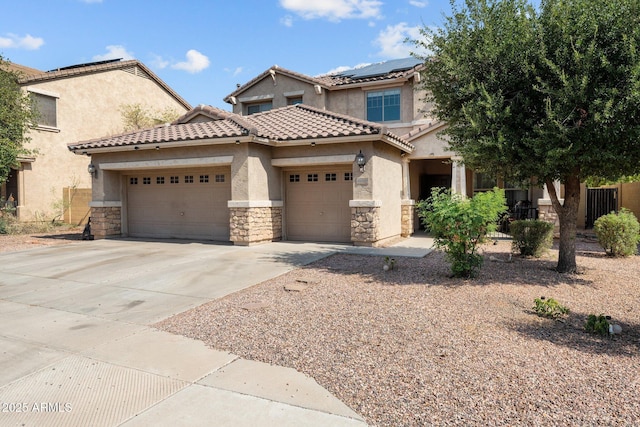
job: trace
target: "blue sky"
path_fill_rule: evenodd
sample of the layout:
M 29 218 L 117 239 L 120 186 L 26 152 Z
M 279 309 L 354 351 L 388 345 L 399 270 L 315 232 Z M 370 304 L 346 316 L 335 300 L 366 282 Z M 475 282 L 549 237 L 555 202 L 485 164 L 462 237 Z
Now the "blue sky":
M 10 61 L 45 71 L 60 67 L 112 58 L 139 59 L 192 105 L 208 104 L 229 110 L 229 105 L 221 100 L 234 90 L 237 83 L 243 84 L 275 64 L 291 70 L 314 76 L 338 69 L 409 56 L 410 46 L 403 43 L 405 37 L 418 37 L 417 29 L 425 25 L 438 27 L 444 14 L 450 14 L 449 0 L 220 0 L 198 1 L 146 0 L 25 0 L 20 2 L 0 0 L 0 54 Z

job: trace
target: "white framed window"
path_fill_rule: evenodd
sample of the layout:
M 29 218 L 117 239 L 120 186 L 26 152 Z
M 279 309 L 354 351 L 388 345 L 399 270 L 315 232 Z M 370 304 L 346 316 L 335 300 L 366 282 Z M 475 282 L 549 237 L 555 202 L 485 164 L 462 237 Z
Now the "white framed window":
M 151 183 L 151 178 L 149 177 L 143 177 L 143 185 L 150 185 Z
M 337 181 L 337 174 L 335 173 L 326 173 L 325 176 L 325 181 Z
M 194 182 L 194 178 L 193 175 L 188 175 L 184 176 L 184 182 L 187 183 L 192 183 Z
M 387 89 L 385 90 L 366 92 L 367 120 L 375 122 L 380 122 L 399 121 L 401 117 L 400 115 L 401 93 L 400 87 L 395 89 Z
M 308 174 L 307 177 L 307 181 L 310 182 L 317 182 L 318 180 L 318 174 L 316 173 L 312 173 L 314 174 Z
M 170 183 L 173 184 L 179 184 L 179 177 L 177 176 L 171 176 L 170 179 Z
M 353 173 L 351 172 L 345 172 L 344 175 L 344 181 L 353 181 Z
M 57 115 L 57 107 L 58 109 L 57 101 L 59 96 L 55 94 L 32 89 L 28 89 L 31 97 L 37 110 L 37 126 L 43 128 L 58 128 Z
M 165 182 L 165 177 L 163 176 L 159 176 L 157 177 L 156 178 L 156 184 L 164 184 Z
M 200 175 L 199 183 L 208 183 L 209 181 L 209 175 Z
M 289 177 L 289 182 L 300 182 L 300 175 L 298 174 L 290 174 Z
M 218 183 L 224 183 L 225 181 L 225 175 L 223 174 L 216 174 L 215 177 L 215 182 Z

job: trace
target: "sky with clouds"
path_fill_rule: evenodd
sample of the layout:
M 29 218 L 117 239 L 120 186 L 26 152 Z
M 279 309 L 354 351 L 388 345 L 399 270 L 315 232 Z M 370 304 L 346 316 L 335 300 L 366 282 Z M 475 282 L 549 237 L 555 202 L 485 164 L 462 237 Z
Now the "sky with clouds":
M 45 71 L 71 65 L 117 58 L 140 60 L 189 102 L 193 105 L 208 104 L 227 109 L 231 108 L 221 100 L 234 90 L 237 84 L 243 84 L 275 64 L 294 71 L 313 76 L 366 64 L 410 56 L 412 46 L 405 43 L 405 38 L 420 38 L 419 29 L 425 26 L 437 27 L 450 11 L 449 0 L 192 0 L 187 2 L 174 0 L 27 0 L 2 9 L 0 16 L 0 55 L 13 62 Z

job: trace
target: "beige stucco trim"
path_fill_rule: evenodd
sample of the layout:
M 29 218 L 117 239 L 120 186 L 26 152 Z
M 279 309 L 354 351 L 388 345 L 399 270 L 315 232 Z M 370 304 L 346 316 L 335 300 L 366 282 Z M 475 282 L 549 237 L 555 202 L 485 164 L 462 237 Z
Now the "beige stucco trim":
M 381 207 L 382 205 L 382 201 L 380 200 L 350 200 L 349 203 L 349 207 Z
M 60 99 L 60 94 L 56 92 L 49 91 L 36 87 L 31 86 L 27 86 L 23 88 L 27 90 L 27 91 L 39 94 L 56 98 Z
M 416 204 L 415 200 L 411 199 L 405 199 L 401 201 L 401 205 L 412 206 Z
M 99 169 L 106 170 L 131 170 L 154 169 L 179 168 L 192 167 L 223 166 L 230 165 L 233 161 L 233 156 L 218 156 L 214 157 L 191 158 L 181 159 L 154 160 L 140 161 L 123 162 L 99 163 Z
M 299 157 L 276 159 L 271 159 L 271 165 L 275 167 L 288 167 L 303 166 L 316 165 L 339 164 L 347 164 L 355 162 L 355 158 L 356 154 L 349 154 L 345 155 L 322 156 L 306 157 Z
M 275 95 L 276 94 L 266 94 L 264 95 L 260 95 L 245 97 L 238 97 L 237 100 L 238 101 L 242 103 L 248 103 L 260 101 L 270 100 L 274 99 Z
M 279 200 L 232 200 L 227 202 L 229 208 L 250 208 L 273 207 L 283 207 L 284 205 L 283 201 Z
M 89 206 L 93 208 L 115 207 L 122 207 L 122 202 L 120 201 L 91 201 L 90 203 L 89 201 Z

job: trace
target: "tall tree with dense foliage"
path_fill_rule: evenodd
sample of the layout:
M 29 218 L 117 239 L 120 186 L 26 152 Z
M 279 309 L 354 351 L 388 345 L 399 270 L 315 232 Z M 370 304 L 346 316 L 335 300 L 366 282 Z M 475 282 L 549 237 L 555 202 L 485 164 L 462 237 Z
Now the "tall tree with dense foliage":
M 467 0 L 461 8 L 451 1 L 453 13 L 446 18 L 444 26 L 438 30 L 423 29 L 421 39 L 414 42 L 420 47 L 428 49 L 432 54 L 425 62 L 422 81 L 437 118 L 449 123 L 445 133 L 451 149 L 460 155 L 467 166 L 476 170 L 495 172 L 507 179 L 523 181 L 533 177 L 540 184 L 546 184 L 560 224 L 560 243 L 557 269 L 561 272 L 576 272 L 575 242 L 581 182 L 591 178 L 613 180 L 640 172 L 640 0 L 542 0 L 538 8 L 522 0 Z M 556 193 L 553 181 L 564 183 L 564 202 Z
M 31 154 L 24 145 L 29 141 L 28 134 L 30 126 L 36 122 L 36 109 L 32 107 L 31 98 L 21 88 L 18 82 L 19 75 L 8 68 L 9 63 L 0 55 L 0 184 L 6 182 L 12 168 L 19 168 L 19 158 Z

